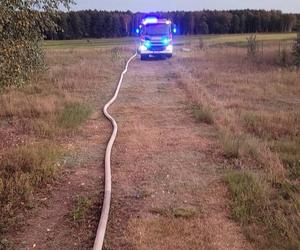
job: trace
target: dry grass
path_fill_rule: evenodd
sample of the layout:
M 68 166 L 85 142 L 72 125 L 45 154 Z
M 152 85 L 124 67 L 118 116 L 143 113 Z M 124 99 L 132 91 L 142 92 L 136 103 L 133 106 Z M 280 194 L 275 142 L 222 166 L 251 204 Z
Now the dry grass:
M 18 88 L 10 88 L 2 89 L 0 95 L 0 133 L 9 141 L 0 141 L 0 227 L 1 235 L 19 222 L 23 212 L 35 205 L 31 202 L 39 188 L 45 189 L 47 184 L 55 177 L 60 155 L 55 148 L 65 149 L 64 141 L 69 141 L 70 137 L 76 136 L 75 130 L 80 133 L 80 128 L 89 118 L 91 113 L 99 112 L 99 108 L 111 94 L 106 92 L 110 88 L 109 84 L 115 82 L 124 64 L 124 59 L 132 52 L 128 49 L 106 47 L 102 49 L 94 49 L 74 50 L 70 49 L 56 50 L 46 50 L 46 56 L 48 67 L 46 74 L 37 75 L 28 84 Z M 83 208 L 86 204 L 80 203 L 78 208 L 73 214 L 74 219 L 80 219 L 83 215 Z M 49 138 L 52 146 L 48 146 Z
M 192 110 L 194 115 L 197 120 L 197 121 L 209 124 L 213 124 L 214 123 L 213 112 L 210 107 L 208 107 L 201 105 L 193 105 Z
M 200 218 L 194 218 L 187 223 L 185 218 L 179 218 L 155 217 L 157 218 L 134 219 L 129 222 L 129 231 L 133 246 L 136 249 L 196 249 L 217 249 L 212 243 L 213 236 L 208 226 L 199 222 Z M 198 234 L 191 233 L 191 228 L 197 233 Z
M 197 210 L 195 207 L 187 206 L 183 207 L 176 207 L 167 209 L 157 208 L 152 208 L 150 209 L 150 213 L 157 215 L 168 217 L 181 218 L 189 219 L 195 217 L 198 211 Z
M 59 149 L 52 145 L 30 145 L 32 146 L 21 147 L 3 152 L 0 156 L 0 215 L 0 233 L 2 233 L 12 225 L 14 225 L 16 221 L 18 212 L 32 207 L 33 195 L 35 191 L 53 179 L 57 170 L 60 166 L 59 157 L 61 153 Z
M 287 46 L 278 63 L 278 44 L 272 42 L 264 44 L 264 50 L 256 53 L 256 60 L 248 59 L 246 47 L 230 45 L 221 47 L 207 47 L 204 51 L 198 49 L 196 45 L 192 54 L 185 54 L 181 51 L 177 61 L 181 66 L 182 81 L 190 98 L 195 104 L 207 104 L 214 113 L 214 125 L 219 131 L 219 137 L 225 157 L 238 159 L 239 166 L 249 171 L 229 174 L 226 179 L 233 198 L 232 209 L 235 218 L 242 222 L 246 236 L 254 242 L 261 248 L 296 249 L 300 248 L 300 228 L 299 218 L 300 208 L 299 204 L 300 190 L 299 182 L 300 152 L 299 142 L 300 138 L 300 105 L 299 101 L 300 89 L 300 72 L 295 69 L 287 67 L 290 50 Z

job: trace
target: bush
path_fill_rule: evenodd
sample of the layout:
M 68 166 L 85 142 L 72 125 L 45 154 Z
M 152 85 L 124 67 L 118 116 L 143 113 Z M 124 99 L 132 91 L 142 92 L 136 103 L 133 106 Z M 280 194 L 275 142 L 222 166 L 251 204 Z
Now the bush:
M 300 33 L 299 31 L 296 42 L 294 45 L 293 50 L 294 63 L 298 68 L 300 65 Z
M 283 67 L 285 67 L 289 66 L 291 61 L 290 58 L 290 53 L 286 47 L 285 47 L 279 52 L 278 59 L 278 64 Z
M 256 35 L 251 34 L 248 38 L 247 36 L 247 52 L 249 57 L 254 58 L 256 57 L 258 50 L 258 44 L 256 39 Z
M 206 106 L 200 105 L 194 105 L 192 108 L 193 113 L 198 122 L 202 122 L 208 124 L 213 124 L 214 122 L 213 112 L 211 108 Z

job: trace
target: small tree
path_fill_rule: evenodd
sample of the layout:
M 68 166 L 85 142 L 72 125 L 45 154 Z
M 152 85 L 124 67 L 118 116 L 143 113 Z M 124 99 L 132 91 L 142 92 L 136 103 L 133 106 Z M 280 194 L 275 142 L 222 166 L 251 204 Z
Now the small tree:
M 0 3 L 0 81 L 0 87 L 12 85 L 19 85 L 25 82 L 29 78 L 32 73 L 41 68 L 43 64 L 43 55 L 42 48 L 43 32 L 55 28 L 55 23 L 53 18 L 61 6 L 68 8 L 72 1 L 73 0 L 1 0 Z
M 254 58 L 256 57 L 258 50 L 258 44 L 256 39 L 256 35 L 251 34 L 248 38 L 247 36 L 247 52 L 249 57 Z
M 300 67 L 300 32 L 299 30 L 297 37 L 297 39 L 294 45 L 293 50 L 294 64 L 298 67 Z

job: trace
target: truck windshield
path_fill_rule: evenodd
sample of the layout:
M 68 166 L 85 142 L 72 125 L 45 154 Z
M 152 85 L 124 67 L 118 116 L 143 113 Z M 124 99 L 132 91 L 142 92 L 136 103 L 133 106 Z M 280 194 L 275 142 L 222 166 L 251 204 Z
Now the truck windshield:
M 169 25 L 165 24 L 152 24 L 144 27 L 144 35 L 154 36 L 158 36 L 169 35 L 170 28 Z

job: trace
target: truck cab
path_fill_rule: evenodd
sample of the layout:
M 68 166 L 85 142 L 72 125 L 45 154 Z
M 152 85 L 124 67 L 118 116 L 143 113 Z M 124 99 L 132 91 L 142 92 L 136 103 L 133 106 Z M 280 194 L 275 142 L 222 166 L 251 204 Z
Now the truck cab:
M 173 38 L 172 31 L 174 31 L 172 28 L 172 22 L 167 19 L 162 19 L 155 17 L 149 17 L 144 19 L 143 19 L 137 31 L 140 35 L 138 51 L 139 55 L 140 53 L 141 60 L 145 60 L 151 56 L 163 56 L 171 59 L 173 52 Z

